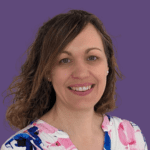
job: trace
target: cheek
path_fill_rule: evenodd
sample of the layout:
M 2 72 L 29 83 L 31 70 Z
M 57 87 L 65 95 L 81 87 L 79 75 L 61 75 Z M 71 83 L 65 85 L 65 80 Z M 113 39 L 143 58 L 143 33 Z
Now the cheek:
M 52 81 L 55 83 L 59 85 L 65 81 L 68 75 L 67 71 L 62 70 L 58 69 L 60 70 L 54 70 L 52 76 Z
M 100 66 L 98 67 L 92 68 L 91 71 L 93 74 L 101 79 L 106 78 L 107 72 L 107 68 L 104 66 Z

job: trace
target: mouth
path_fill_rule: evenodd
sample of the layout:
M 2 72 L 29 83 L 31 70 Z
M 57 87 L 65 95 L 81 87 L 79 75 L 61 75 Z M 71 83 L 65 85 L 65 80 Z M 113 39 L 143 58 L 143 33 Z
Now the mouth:
M 95 84 L 92 84 L 91 88 L 94 88 Z M 68 89 L 72 90 L 71 87 L 68 87 Z

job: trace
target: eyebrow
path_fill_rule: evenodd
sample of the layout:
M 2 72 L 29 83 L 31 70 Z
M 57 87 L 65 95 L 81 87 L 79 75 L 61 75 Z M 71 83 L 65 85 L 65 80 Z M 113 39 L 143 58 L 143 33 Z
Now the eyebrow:
M 89 51 L 93 50 L 96 50 L 103 51 L 99 48 L 95 47 L 91 47 L 91 48 L 86 49 L 85 53 L 86 55 Z M 68 54 L 68 55 L 72 56 L 72 54 L 70 52 L 66 51 L 62 51 L 61 54 L 64 53 Z

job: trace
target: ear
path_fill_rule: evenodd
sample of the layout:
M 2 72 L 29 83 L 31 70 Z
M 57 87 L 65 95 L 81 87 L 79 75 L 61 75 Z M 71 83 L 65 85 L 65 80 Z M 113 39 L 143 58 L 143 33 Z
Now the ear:
M 50 83 L 51 81 L 51 75 L 48 71 L 45 76 L 45 79 L 49 81 Z
M 51 82 L 51 78 L 49 77 L 47 78 L 49 82 Z
M 109 73 L 109 67 L 107 67 L 107 76 Z

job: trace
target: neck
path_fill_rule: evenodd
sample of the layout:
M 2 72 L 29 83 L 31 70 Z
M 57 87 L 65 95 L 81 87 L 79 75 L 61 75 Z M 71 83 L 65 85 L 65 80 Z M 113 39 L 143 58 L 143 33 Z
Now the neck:
M 70 136 L 78 137 L 79 136 L 83 138 L 89 137 L 93 137 L 97 132 L 97 134 L 102 130 L 101 127 L 103 120 L 103 116 L 98 114 L 94 112 L 94 107 L 93 109 L 79 110 L 75 110 L 61 106 L 60 108 L 59 104 L 55 103 L 55 104 L 52 109 L 51 109 L 49 113 L 49 117 L 47 118 L 51 118 L 54 125 L 57 128 L 64 131 L 65 132 Z

